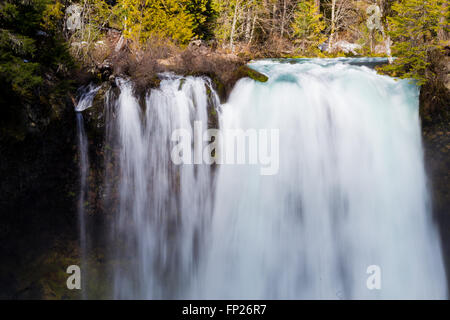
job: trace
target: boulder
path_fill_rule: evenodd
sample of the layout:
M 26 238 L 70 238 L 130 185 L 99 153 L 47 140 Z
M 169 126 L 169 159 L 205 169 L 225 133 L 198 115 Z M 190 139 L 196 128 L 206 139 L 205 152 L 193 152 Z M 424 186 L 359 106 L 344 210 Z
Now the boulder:
M 349 42 L 344 40 L 342 40 L 335 42 L 332 46 L 332 52 L 340 51 L 346 53 L 346 54 L 351 53 L 354 55 L 357 55 L 358 53 L 357 51 L 362 49 L 362 46 L 358 44 L 352 43 Z

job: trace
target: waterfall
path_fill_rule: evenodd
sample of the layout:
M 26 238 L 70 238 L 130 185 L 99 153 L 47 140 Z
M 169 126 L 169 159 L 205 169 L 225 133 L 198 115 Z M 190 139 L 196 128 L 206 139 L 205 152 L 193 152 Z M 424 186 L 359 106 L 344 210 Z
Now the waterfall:
M 303 59 L 299 60 L 264 60 L 251 63 L 251 67 L 267 75 L 270 81 L 261 83 L 245 78 L 236 84 L 226 104 L 220 105 L 208 78 L 164 75 L 159 88 L 149 90 L 144 98 L 136 95 L 131 80 L 117 80 L 120 93 L 107 104 L 107 145 L 116 159 L 115 165 L 106 166 L 105 179 L 113 213 L 111 238 L 113 286 L 113 298 L 122 299 L 374 299 L 447 298 L 446 279 L 437 232 L 431 217 L 430 202 L 424 165 L 418 109 L 418 88 L 410 82 L 379 75 L 366 65 L 380 63 L 375 59 Z M 171 159 L 173 131 L 181 128 L 194 135 L 195 120 L 214 127 L 213 115 L 217 115 L 220 129 L 273 129 L 279 131 L 279 169 L 275 175 L 261 175 L 259 166 L 254 164 L 220 165 L 193 164 L 175 165 Z M 368 280 L 374 267 L 380 277 L 380 287 L 369 289 Z M 230 145 L 223 143 L 218 151 L 227 153 Z
M 87 193 L 87 177 L 89 169 L 88 150 L 88 146 L 87 139 L 84 127 L 84 120 L 82 114 L 76 111 L 77 133 L 79 162 L 80 172 L 80 185 L 78 203 L 78 218 L 79 230 L 80 248 L 81 268 L 84 272 L 84 263 L 86 260 L 87 243 L 86 239 L 85 204 Z M 82 290 L 82 297 L 85 298 L 85 290 Z
M 115 108 L 117 116 L 115 125 L 119 156 L 120 182 L 118 187 L 119 197 L 119 209 L 115 221 L 113 237 L 118 248 L 116 259 L 121 262 L 114 269 L 114 297 L 119 298 L 159 298 L 182 297 L 195 272 L 198 253 L 202 244 L 198 241 L 206 230 L 212 209 L 212 167 L 204 165 L 176 166 L 171 163 L 170 152 L 174 142 L 170 139 L 173 131 L 181 128 L 193 133 L 193 121 L 201 121 L 208 124 L 208 110 L 218 105 L 218 100 L 207 79 L 190 77 L 186 78 L 165 74 L 159 88 L 150 90 L 145 98 L 145 106 L 141 106 L 133 91 L 132 82 L 124 80 L 117 81 L 120 91 Z
M 221 166 L 217 180 L 216 199 L 207 253 L 199 272 L 202 276 L 194 295 L 201 298 L 254 299 L 373 299 L 446 298 L 446 281 L 438 238 L 431 216 L 424 166 L 418 110 L 418 88 L 407 80 L 397 81 L 366 67 L 349 64 L 346 60 L 299 60 L 294 63 L 275 61 L 259 61 L 252 64 L 253 68 L 268 75 L 270 80 L 265 84 L 243 78 L 235 87 L 221 116 L 223 128 L 276 128 L 280 130 L 279 157 L 279 173 L 272 176 L 262 176 L 253 166 Z M 381 276 L 381 289 L 368 290 L 367 282 L 371 266 L 377 266 Z
M 80 254 L 82 275 L 82 279 L 86 279 L 87 267 L 86 268 L 87 240 L 86 213 L 85 210 L 86 205 L 88 188 L 87 179 L 89 172 L 88 142 L 84 126 L 84 120 L 81 111 L 82 111 L 90 107 L 95 96 L 100 87 L 92 84 L 88 86 L 80 88 L 78 103 L 75 108 L 76 113 L 77 135 L 78 155 L 79 163 L 80 185 L 77 210 L 78 212 L 79 236 L 80 242 Z M 83 282 L 81 291 L 82 299 L 86 298 L 86 290 L 84 290 L 84 284 Z
M 95 85 L 94 83 L 90 83 L 89 85 L 79 88 L 78 93 L 80 97 L 75 109 L 76 112 L 81 112 L 91 107 L 94 99 L 101 87 L 101 85 Z

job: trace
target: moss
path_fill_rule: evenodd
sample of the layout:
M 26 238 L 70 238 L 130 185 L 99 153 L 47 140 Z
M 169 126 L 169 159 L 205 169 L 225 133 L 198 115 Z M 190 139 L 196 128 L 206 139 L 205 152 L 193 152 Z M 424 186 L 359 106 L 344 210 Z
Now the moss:
M 212 78 L 211 76 L 213 86 L 215 90 L 218 94 L 222 102 L 223 101 L 224 101 L 226 97 L 227 94 L 226 93 L 227 91 L 225 86 L 222 82 L 218 77 L 213 75 Z
M 149 84 L 151 88 L 158 88 L 160 85 L 161 79 L 156 75 L 154 76 L 149 80 Z
M 79 265 L 79 255 L 77 251 L 75 243 L 70 243 L 71 250 L 64 250 L 54 248 L 47 253 L 42 255 L 35 260 L 30 267 L 26 268 L 21 272 L 18 285 L 18 293 L 16 298 L 23 299 L 33 299 L 37 298 L 44 299 L 81 299 L 80 290 L 68 290 L 66 283 L 67 279 L 70 275 L 66 273 L 67 267 L 71 265 Z
M 253 69 L 252 69 L 246 65 L 242 65 L 244 66 L 240 66 L 237 70 L 237 74 L 241 77 L 240 78 L 244 77 L 248 77 L 256 81 L 261 82 L 266 82 L 268 81 L 268 77 L 265 75 Z
M 178 90 L 181 90 L 186 81 L 185 77 L 184 79 L 183 77 L 181 80 L 180 78 L 180 82 L 179 85 Z
M 71 290 L 67 288 L 67 280 L 70 275 L 66 271 L 68 266 L 73 265 L 81 266 L 80 254 L 78 244 L 73 242 L 66 248 L 53 248 L 36 259 L 31 266 L 22 270 L 19 280 L 18 287 L 18 295 L 14 298 L 23 299 L 68 300 L 82 299 L 82 290 Z M 82 275 L 81 285 L 88 298 L 93 299 L 106 299 L 110 297 L 112 279 L 107 271 L 107 262 L 101 249 L 96 248 L 86 257 L 86 265 L 81 269 Z

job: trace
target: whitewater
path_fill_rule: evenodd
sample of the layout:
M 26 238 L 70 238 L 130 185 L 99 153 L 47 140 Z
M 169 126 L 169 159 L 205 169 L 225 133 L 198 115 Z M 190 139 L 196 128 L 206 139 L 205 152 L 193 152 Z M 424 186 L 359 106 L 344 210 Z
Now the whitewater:
M 163 73 L 160 88 L 149 89 L 143 100 L 136 96 L 131 80 L 117 79 L 119 94 L 106 94 L 105 106 L 107 123 L 106 144 L 116 151 L 114 166 L 105 166 L 105 186 L 113 180 L 116 187 L 106 187 L 107 192 L 119 194 L 110 228 L 111 270 L 113 281 L 111 296 L 119 299 L 447 299 L 446 278 L 437 230 L 431 215 L 431 202 L 424 165 L 418 104 L 419 87 L 408 80 L 399 80 L 378 74 L 371 66 L 380 63 L 379 59 L 358 59 L 311 59 L 261 60 L 250 63 L 250 67 L 268 76 L 269 80 L 264 84 L 245 77 L 236 83 L 226 103 L 221 104 L 210 79 L 203 77 L 184 77 Z M 170 155 L 175 143 L 171 139 L 174 130 L 183 129 L 193 134 L 196 120 L 219 129 L 279 130 L 278 171 L 272 175 L 260 175 L 260 166 L 252 164 L 173 164 Z M 369 288 L 367 280 L 374 267 L 379 271 L 379 288 Z M 221 149 L 232 145 L 223 143 Z M 78 110 L 87 108 L 83 103 Z

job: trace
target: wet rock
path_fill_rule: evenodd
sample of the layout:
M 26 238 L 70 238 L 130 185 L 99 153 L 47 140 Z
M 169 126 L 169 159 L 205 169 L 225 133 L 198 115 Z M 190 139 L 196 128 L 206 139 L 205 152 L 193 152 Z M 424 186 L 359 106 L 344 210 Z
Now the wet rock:
M 113 66 L 111 61 L 107 60 L 104 60 L 98 67 L 98 69 L 101 75 L 101 79 L 104 81 L 107 81 L 113 73 Z
M 252 69 L 246 65 L 242 66 L 237 69 L 237 75 L 239 78 L 248 77 L 256 81 L 261 82 L 266 82 L 268 81 L 268 77 L 265 75 L 253 69 Z
M 450 159 L 449 155 L 450 151 L 450 136 L 446 132 L 450 127 L 450 123 L 440 123 L 436 122 L 427 122 L 423 130 L 423 140 L 425 155 L 425 162 L 427 174 L 429 181 L 433 210 L 433 215 L 440 230 L 443 249 L 443 254 L 447 270 L 450 270 L 450 189 L 449 190 L 450 182 Z M 450 287 L 450 279 L 448 281 Z

